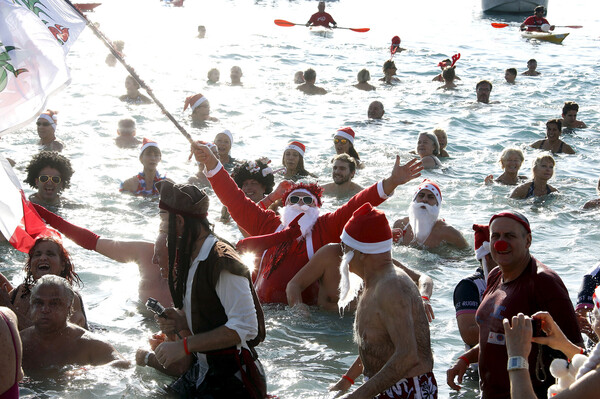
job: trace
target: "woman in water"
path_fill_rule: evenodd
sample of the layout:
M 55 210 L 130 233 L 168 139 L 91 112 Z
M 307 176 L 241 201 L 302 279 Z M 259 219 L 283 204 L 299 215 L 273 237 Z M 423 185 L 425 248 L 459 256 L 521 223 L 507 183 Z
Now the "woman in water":
M 50 274 L 59 276 L 64 278 L 72 285 L 81 285 L 81 280 L 75 271 L 71 260 L 69 254 L 60 241 L 51 237 L 43 237 L 37 239 L 35 243 L 28 253 L 28 258 L 25 267 L 26 277 L 24 282 L 12 290 L 9 294 L 10 303 L 4 305 L 11 308 L 17 315 L 19 319 L 19 330 L 22 330 L 33 325 L 29 315 L 30 303 L 30 291 L 40 277 Z M 76 292 L 77 299 L 73 302 L 69 321 L 82 327 L 87 329 L 87 319 L 85 313 L 81 296 Z
M 334 141 L 334 147 L 337 155 L 345 153 L 355 159 L 358 169 L 365 168 L 361 161 L 359 155 L 354 147 L 355 133 L 352 128 L 348 127 L 344 127 L 339 129 L 334 136 L 333 143 Z
M 36 122 L 37 132 L 40 139 L 39 143 L 41 151 L 62 151 L 64 147 L 64 144 L 56 138 L 55 133 L 57 126 L 57 111 L 48 110 L 41 114 Z
M 433 133 L 422 132 L 418 137 L 416 152 L 421 157 L 421 161 L 423 165 L 424 169 L 430 169 L 439 168 L 443 165 L 440 160 L 436 157 L 441 153 L 439 152 L 440 146 L 437 137 Z
M 366 69 L 362 69 L 357 75 L 357 77 L 358 83 L 352 86 L 354 87 L 361 90 L 368 91 L 376 90 L 375 86 L 372 85 L 367 82 L 370 80 L 370 74 L 368 70 Z
M 184 104 L 184 111 L 189 107 L 192 112 L 191 116 L 194 123 L 202 123 L 207 121 L 211 121 L 215 122 L 219 120 L 214 117 L 210 116 L 210 104 L 207 98 L 199 93 L 192 96 L 186 97 Z
M 230 153 L 232 146 L 233 142 L 233 138 L 232 134 L 229 130 L 225 130 L 222 132 L 217 134 L 214 139 L 214 143 L 217 148 L 219 159 L 227 171 L 231 173 L 231 172 L 236 165 L 238 161 L 232 157 L 231 157 Z
M 524 160 L 523 154 L 519 149 L 507 148 L 502 153 L 499 161 L 504 172 L 499 177 L 494 180 L 493 175 L 488 175 L 485 179 L 485 184 L 491 184 L 494 182 L 507 185 L 515 185 L 522 181 L 527 179 L 527 176 L 517 175 Z
M 599 198 L 588 201 L 584 204 L 583 209 L 594 209 L 600 207 L 600 198 Z M 600 195 L 600 180 L 599 178 L 596 189 L 599 195 Z
M 128 179 L 122 183 L 120 191 L 132 193 L 136 195 L 144 196 L 159 195 L 158 191 L 155 186 L 157 182 L 165 179 L 165 176 L 161 176 L 157 170 L 157 166 L 161 159 L 161 152 L 156 142 L 144 138 L 143 144 L 141 148 L 139 159 L 143 166 L 143 171 Z
M 547 181 L 553 176 L 554 172 L 555 161 L 549 154 L 536 158 L 533 165 L 533 181 L 525 183 L 519 186 L 511 193 L 510 198 L 523 199 L 534 197 L 544 196 L 559 190 L 547 184 Z
M 282 159 L 282 163 L 286 170 L 284 178 L 288 180 L 297 181 L 304 177 L 310 176 L 315 178 L 316 176 L 307 171 L 304 167 L 304 163 L 305 145 L 297 141 L 291 141 L 286 147 Z
M 560 139 L 562 131 L 562 121 L 559 119 L 552 119 L 546 122 L 546 139 L 536 141 L 535 143 L 531 144 L 532 148 L 549 151 L 554 154 L 562 153 L 569 154 L 575 154 L 573 148 Z

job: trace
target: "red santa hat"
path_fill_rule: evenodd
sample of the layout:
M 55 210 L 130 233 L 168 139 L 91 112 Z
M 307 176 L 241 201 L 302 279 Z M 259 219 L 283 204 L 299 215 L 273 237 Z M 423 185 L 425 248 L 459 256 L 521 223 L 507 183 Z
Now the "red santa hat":
M 323 188 L 315 183 L 295 183 L 283 194 L 282 201 L 285 204 L 288 196 L 294 193 L 302 193 L 307 194 L 312 197 L 314 202 L 316 203 L 318 207 L 322 207 L 322 200 Z
M 184 104 L 184 112 L 189 106 L 191 109 L 191 111 L 193 111 L 200 105 L 204 102 L 209 101 L 203 95 L 199 93 L 194 95 L 186 98 Z
M 338 136 L 348 139 L 353 145 L 355 137 L 355 132 L 349 127 L 344 127 L 339 129 L 338 129 L 335 135 Z
M 486 255 L 490 253 L 490 244 L 489 240 L 490 234 L 488 225 L 473 224 L 472 227 L 475 233 L 474 235 L 475 243 L 475 252 L 477 260 L 482 260 Z
M 417 188 L 413 197 L 413 203 L 417 197 L 417 196 L 422 190 L 426 189 L 432 192 L 435 196 L 437 200 L 438 204 L 438 206 L 441 205 L 442 199 L 441 191 L 438 185 L 434 182 L 428 179 L 425 179 Z
M 401 40 L 399 36 L 394 36 L 392 39 L 390 50 L 392 55 L 394 55 L 400 45 L 401 41 Z
M 38 119 L 43 119 L 49 122 L 53 129 L 54 130 L 56 130 L 57 122 L 57 111 L 47 110 L 47 111 L 41 114 L 40 115 Z
M 302 157 L 304 157 L 304 156 L 306 149 L 305 145 L 298 141 L 292 141 L 286 146 L 285 150 L 290 149 L 297 150 L 295 151 L 299 152 Z
M 341 241 L 345 244 L 363 253 L 370 254 L 377 254 L 391 251 L 392 247 L 392 232 L 385 214 L 381 211 L 376 209 L 369 203 L 366 203 L 357 209 L 353 214 L 346 224 L 342 233 Z
M 143 141 L 142 146 L 140 150 L 140 157 L 146 149 L 150 147 L 154 147 L 158 148 L 158 144 L 155 142 L 147 138 L 143 138 Z

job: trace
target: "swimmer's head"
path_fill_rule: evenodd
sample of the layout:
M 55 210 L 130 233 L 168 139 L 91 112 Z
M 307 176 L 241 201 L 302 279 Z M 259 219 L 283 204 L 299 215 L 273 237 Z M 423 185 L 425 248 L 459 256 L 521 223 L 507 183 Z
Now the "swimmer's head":
M 310 68 L 305 71 L 304 72 L 304 78 L 307 83 L 314 83 L 316 80 L 316 72 L 314 69 Z
M 117 131 L 119 135 L 126 136 L 135 136 L 136 132 L 136 124 L 134 119 L 129 118 L 125 118 L 118 121 L 118 127 Z
M 366 69 L 362 69 L 357 75 L 357 79 L 359 83 L 365 83 L 369 81 L 370 79 L 370 74 L 368 70 Z

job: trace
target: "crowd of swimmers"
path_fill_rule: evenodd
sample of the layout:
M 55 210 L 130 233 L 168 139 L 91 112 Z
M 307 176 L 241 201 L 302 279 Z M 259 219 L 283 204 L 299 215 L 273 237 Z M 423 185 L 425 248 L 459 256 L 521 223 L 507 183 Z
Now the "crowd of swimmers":
M 226 129 L 216 133 L 213 142 L 196 142 L 191 148 L 199 169 L 184 185 L 175 185 L 157 169 L 163 156 L 157 141 L 136 137 L 136 121 L 130 117 L 117 121 L 116 147 L 138 149 L 142 171 L 122 181 L 120 191 L 134 195 L 161 197 L 161 209 L 185 215 L 209 204 L 200 188 L 213 186 L 223 205 L 221 221 L 237 223 L 243 237 L 257 237 L 240 219 L 240 212 L 227 194 L 220 171 L 221 166 L 244 196 L 260 209 L 282 217 L 282 233 L 288 237 L 308 234 L 321 217 L 313 208 L 320 207 L 322 194 L 349 200 L 340 210 L 355 206 L 342 223 L 343 233 L 315 250 L 303 267 L 287 281 L 282 294 L 290 308 L 307 315 L 310 311 L 302 292 L 317 284 L 319 291 L 313 304 L 326 311 L 357 311 L 356 333 L 373 333 L 391 355 L 364 342 L 358 359 L 331 389 L 347 391 L 361 373 L 368 377 L 358 392 L 381 398 L 404 397 L 414 387 L 424 399 L 437 397 L 428 325 L 435 317 L 430 302 L 433 291 L 433 280 L 391 258 L 391 243 L 429 250 L 446 244 L 463 251 L 471 248 L 463 234 L 439 217 L 442 204 L 442 187 L 429 179 L 416 186 L 406 216 L 389 224 L 382 212 L 358 201 L 370 195 L 381 203 L 394 188 L 419 176 L 421 169 L 443 168 L 449 134 L 442 129 L 419 133 L 414 149 L 416 160 L 401 166 L 397 159 L 390 176 L 370 188 L 363 188 L 352 180 L 370 161 L 368 156 L 359 156 L 360 134 L 350 127 L 341 127 L 332 133 L 331 181 L 320 186 L 303 183 L 325 177 L 305 169 L 306 145 L 292 137 L 283 149 L 280 165 L 257 154 L 247 161 L 233 157 L 234 133 Z M 82 282 L 60 237 L 44 237 L 37 239 L 28 254 L 23 283 L 15 287 L 0 273 L 0 349 L 13 348 L 7 362 L 0 364 L 0 394 L 13 392 L 20 377 L 20 358 L 26 373 L 32 375 L 56 366 L 109 364 L 126 369 L 132 365 L 110 343 L 90 332 L 83 299 L 76 289 Z M 49 110 L 41 114 L 36 122 L 40 150 L 27 165 L 25 181 L 36 191 L 28 197 L 43 219 L 77 244 L 120 262 L 134 262 L 140 267 L 140 301 L 153 297 L 166 305 L 172 305 L 172 255 L 167 250 L 166 229 L 172 234 L 175 217 L 162 219 L 161 230 L 155 243 L 118 241 L 99 236 L 54 214 L 60 211 L 61 193 L 69 187 L 74 170 L 69 159 L 60 153 L 66 145 L 57 138 L 58 112 Z M 559 277 L 530 255 L 531 231 L 528 219 L 517 212 L 502 212 L 493 216 L 487 225 L 475 224 L 475 254 L 482 267 L 457 284 L 454 297 L 459 334 L 469 349 L 448 372 L 448 384 L 456 390 L 469 365 L 478 361 L 484 373 L 500 368 L 490 365 L 491 348 L 482 342 L 476 316 L 499 288 L 487 286 L 488 281 L 518 281 L 522 276 L 510 274 L 534 268 L 552 277 L 553 289 L 563 289 Z M 529 145 L 542 153 L 533 161 L 531 179 L 518 173 L 525 159 L 522 150 L 507 147 L 498 157 L 503 174 L 486 176 L 484 183 L 514 186 L 510 198 L 544 197 L 559 190 L 547 183 L 554 175 L 555 161 L 551 154 L 575 154 L 575 150 L 559 137 L 588 126 L 577 118 L 579 104 L 567 100 L 559 117 L 546 121 L 546 138 Z M 593 292 L 600 281 L 600 268 L 586 273 L 576 308 L 553 313 L 555 307 L 532 307 L 534 319 L 543 320 L 542 327 L 548 339 L 535 341 L 559 349 L 569 358 L 577 351 L 586 352 L 579 330 L 597 343 L 600 330 L 600 302 Z M 503 352 L 503 378 L 481 374 L 482 388 L 488 395 L 496 389 L 507 395 L 509 384 L 545 394 L 548 384 L 527 380 L 527 376 L 513 371 L 527 370 L 528 344 L 516 345 L 530 333 L 531 318 L 516 313 L 504 322 L 508 353 Z M 160 320 L 162 332 L 153 336 L 151 349 L 138 349 L 134 362 L 139 366 L 149 366 L 177 378 L 187 372 L 191 363 L 167 360 L 162 342 L 179 342 L 182 338 L 169 333 L 165 320 Z M 183 109 L 190 109 L 192 122 L 217 121 L 210 113 L 210 103 L 203 94 L 186 97 Z M 432 81 L 445 83 L 439 89 L 455 89 L 457 55 L 438 63 L 442 71 Z M 299 90 L 308 95 L 328 93 L 316 84 L 316 71 L 308 69 L 293 76 Z M 140 84 L 129 75 L 124 83 L 128 93 L 118 99 L 133 105 L 149 104 L 153 101 L 139 92 Z M 489 105 L 493 84 L 484 79 L 475 85 L 476 101 Z M 407 308 L 395 310 L 369 287 L 394 287 L 395 292 L 387 294 Z M 322 3 L 306 25 L 336 24 Z M 398 83 L 393 58 L 383 63 L 382 85 Z M 369 315 L 363 306 L 370 301 L 383 314 L 397 320 L 387 325 Z M 368 70 L 358 71 L 356 89 L 373 91 Z M 395 362 L 399 375 L 387 377 L 387 384 L 376 385 L 388 362 Z M 369 105 L 368 118 L 381 119 L 385 113 L 382 102 L 374 101 Z M 199 200 L 188 208 L 179 201 L 169 203 L 166 196 L 184 194 Z M 242 68 L 231 67 L 231 85 L 241 85 Z M 539 76 L 536 60 L 530 59 L 523 76 Z M 210 69 L 207 84 L 219 84 L 219 70 Z M 518 73 L 514 67 L 505 71 L 506 82 L 514 83 Z M 399 36 L 392 39 L 392 56 L 401 50 Z M 585 202 L 584 209 L 600 207 L 600 199 Z M 312 224 L 306 227 L 301 216 L 314 212 Z M 365 287 L 363 293 L 348 271 L 359 276 Z M 257 242 L 241 241 L 237 249 L 255 247 Z M 393 331 L 403 336 L 401 343 L 389 335 Z M 594 308 L 595 323 L 590 324 L 588 317 Z M 204 38 L 205 27 L 199 27 L 199 38 Z M 123 52 L 124 42 L 117 42 L 119 52 Z M 112 54 L 106 61 L 109 66 L 114 62 Z M 257 288 L 258 298 L 263 298 L 264 292 Z M 479 322 L 489 328 L 493 322 Z M 261 234 L 261 240 L 272 238 Z M 186 339 L 183 348 L 188 352 Z

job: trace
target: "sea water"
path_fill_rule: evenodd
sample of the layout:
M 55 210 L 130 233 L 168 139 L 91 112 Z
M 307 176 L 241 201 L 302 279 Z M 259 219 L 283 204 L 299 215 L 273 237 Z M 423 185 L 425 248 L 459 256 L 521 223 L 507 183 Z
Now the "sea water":
M 355 146 L 366 166 L 354 179 L 365 187 L 389 175 L 397 154 L 404 163 L 412 157 L 418 133 L 440 127 L 448 131 L 448 154 L 442 169 L 422 173 L 440 185 L 444 200 L 440 215 L 473 242 L 472 223 L 487 223 L 491 215 L 504 209 L 517 209 L 530 219 L 533 232 L 532 254 L 560 273 L 574 302 L 583 273 L 597 262 L 599 211 L 581 211 L 584 201 L 597 197 L 595 186 L 600 175 L 598 69 L 599 18 L 585 1 L 550 2 L 548 20 L 558 25 L 583 25 L 559 45 L 522 40 L 516 28 L 523 17 L 482 15 L 479 1 L 441 2 L 358 1 L 330 2 L 327 9 L 342 27 L 371 28 L 368 34 L 336 29 L 331 37 L 312 36 L 306 27 L 277 27 L 274 18 L 303 24 L 318 7 L 315 1 L 186 1 L 183 8 L 174 8 L 157 1 L 107 0 L 89 16 L 111 40 L 125 40 L 125 57 L 179 122 L 197 139 L 212 140 L 220 130 L 229 129 L 234 136 L 232 155 L 240 160 L 268 156 L 278 167 L 286 142 L 300 139 L 307 147 L 305 166 L 324 183 L 331 180 L 332 137 L 338 127 L 351 126 L 356 132 Z M 157 201 L 118 193 L 119 183 L 141 170 L 137 149 L 118 149 L 114 143 L 118 119 L 129 116 L 136 120 L 138 136 L 158 141 L 163 155 L 159 170 L 180 183 L 196 172 L 196 164 L 187 161 L 190 145 L 155 105 L 136 106 L 120 103 L 126 72 L 120 65 L 112 69 L 105 64 L 106 48 L 87 28 L 72 48 L 67 60 L 72 70 L 72 85 L 49 100 L 48 107 L 60 111 L 57 135 L 66 145 L 63 154 L 70 158 L 75 171 L 60 214 L 72 222 L 112 239 L 154 241 L 158 228 Z M 265 305 L 267 340 L 257 349 L 268 374 L 269 392 L 284 398 L 321 398 L 353 362 L 358 352 L 352 338 L 353 315 L 324 314 L 314 308 L 307 320 L 283 306 Z M 131 360 L 157 326 L 147 314 L 140 313 L 137 291 L 138 270 L 135 264 L 119 264 L 65 240 L 84 284 L 81 290 L 93 329 Z M 432 302 L 436 317 L 430 327 L 440 397 L 478 397 L 477 377 L 468 377 L 460 394 L 451 393 L 445 382 L 445 372 L 463 350 L 451 297 L 457 281 L 473 272 L 477 265 L 472 252 L 446 249 L 430 251 L 394 246 L 394 258 L 435 280 Z M 591 127 L 562 138 L 576 149 L 577 155 L 556 155 L 556 175 L 550 182 L 560 193 L 541 199 L 516 201 L 507 197 L 513 187 L 483 185 L 486 174 L 500 175 L 498 156 L 505 147 L 521 147 L 526 157 L 520 173 L 531 175 L 531 162 L 540 152 L 527 146 L 545 135 L 545 121 L 560 116 L 562 104 L 573 99 L 580 104 L 579 118 Z M 101 366 L 56 380 L 36 381 L 26 379 L 21 388 L 24 397 L 117 398 L 161 397 L 161 387 L 171 380 L 151 369 L 136 366 L 124 371 Z M 24 180 L 25 167 L 38 148 L 34 123 L 0 140 L 1 153 L 17 161 L 16 174 Z M 220 120 L 201 128 L 192 127 L 183 106 L 185 97 L 201 92 L 209 98 L 213 115 Z M 394 196 L 381 205 L 390 222 L 405 215 L 419 179 L 398 188 Z M 457 91 L 441 91 L 431 80 L 439 71 L 438 62 L 459 52 Z M 399 34 L 406 51 L 395 56 L 400 84 L 380 86 L 381 66 L 388 59 L 391 37 Z M 1 271 L 16 285 L 23 281 L 24 256 L 5 245 L 0 247 Z M 293 73 L 310 67 L 317 71 L 317 84 L 330 92 L 324 96 L 305 96 L 294 88 Z M 234 242 L 242 237 L 235 225 L 218 222 L 221 206 L 213 194 L 209 216 L 219 234 Z M 536 58 L 541 77 L 518 76 L 515 86 L 504 82 L 504 69 L 514 67 L 523 72 L 529 58 Z M 481 78 L 493 81 L 492 105 L 475 104 L 474 86 Z M 369 69 L 376 92 L 361 92 L 352 87 L 361 68 Z M 382 121 L 368 121 L 366 113 L 369 102 L 380 99 L 387 111 Z M 229 69 L 236 64 L 243 69 L 243 87 L 227 86 Z M 221 73 L 220 85 L 207 86 L 206 72 L 215 66 Z M 323 212 L 338 208 L 344 201 L 326 198 Z M 196 39 L 198 24 L 207 26 L 206 39 Z M 510 22 L 510 28 L 492 29 L 490 22 Z

